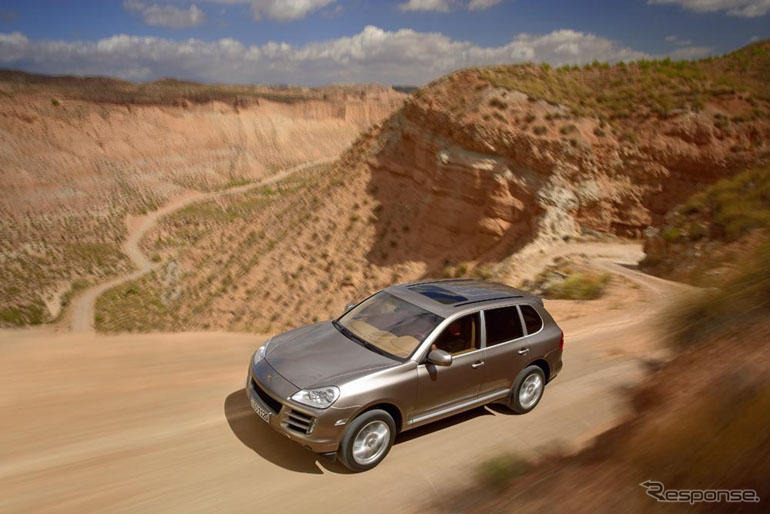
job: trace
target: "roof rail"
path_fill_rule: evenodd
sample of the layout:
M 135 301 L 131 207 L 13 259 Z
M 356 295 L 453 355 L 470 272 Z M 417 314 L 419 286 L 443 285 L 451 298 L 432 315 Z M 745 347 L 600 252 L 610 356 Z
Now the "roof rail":
M 505 295 L 507 296 L 494 297 L 482 299 L 475 300 L 471 300 L 454 304 L 453 305 L 454 307 L 458 307 L 476 303 L 481 303 L 508 299 L 523 298 L 523 295 Z
M 418 281 L 406 283 L 401 285 L 405 287 L 408 287 L 416 285 L 429 284 L 437 283 L 458 282 L 469 281 L 473 281 L 476 279 L 466 278 L 448 278 L 444 279 L 435 279 L 422 281 Z

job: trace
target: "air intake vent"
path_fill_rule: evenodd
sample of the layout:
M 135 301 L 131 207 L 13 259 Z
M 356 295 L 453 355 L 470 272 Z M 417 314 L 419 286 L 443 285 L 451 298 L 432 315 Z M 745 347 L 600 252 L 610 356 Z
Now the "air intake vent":
M 315 426 L 316 419 L 312 416 L 306 414 L 302 412 L 292 409 L 289 412 L 286 422 L 289 429 L 306 435 L 311 434 Z

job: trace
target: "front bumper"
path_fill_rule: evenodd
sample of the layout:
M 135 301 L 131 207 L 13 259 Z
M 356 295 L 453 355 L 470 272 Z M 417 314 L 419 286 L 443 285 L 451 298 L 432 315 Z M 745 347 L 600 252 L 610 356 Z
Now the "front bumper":
M 255 365 L 250 363 L 246 384 L 246 390 L 251 406 L 257 405 L 270 414 L 268 424 L 274 429 L 288 438 L 317 453 L 329 453 L 337 450 L 350 416 L 355 412 L 353 408 L 343 409 L 333 406 L 323 410 L 310 408 L 299 404 L 289 399 L 299 389 L 283 377 L 263 359 Z

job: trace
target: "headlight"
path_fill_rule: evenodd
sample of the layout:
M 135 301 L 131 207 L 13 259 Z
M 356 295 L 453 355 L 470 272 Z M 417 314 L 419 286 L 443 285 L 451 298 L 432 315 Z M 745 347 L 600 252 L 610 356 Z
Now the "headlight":
M 322 409 L 328 408 L 330 406 L 340 397 L 339 389 L 335 386 L 324 387 L 299 391 L 294 394 L 291 399 L 301 404 L 311 407 Z
M 271 341 L 271 339 L 269 339 L 266 343 L 255 352 L 252 359 L 253 360 L 253 364 L 255 365 L 264 358 L 267 348 Z

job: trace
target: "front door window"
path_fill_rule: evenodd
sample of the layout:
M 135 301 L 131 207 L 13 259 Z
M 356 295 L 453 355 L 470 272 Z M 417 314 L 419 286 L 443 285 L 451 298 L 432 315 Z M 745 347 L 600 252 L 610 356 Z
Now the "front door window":
M 456 320 L 449 324 L 434 342 L 431 349 L 438 349 L 443 350 L 453 355 L 458 355 L 472 351 L 480 348 L 480 326 L 478 312 Z

